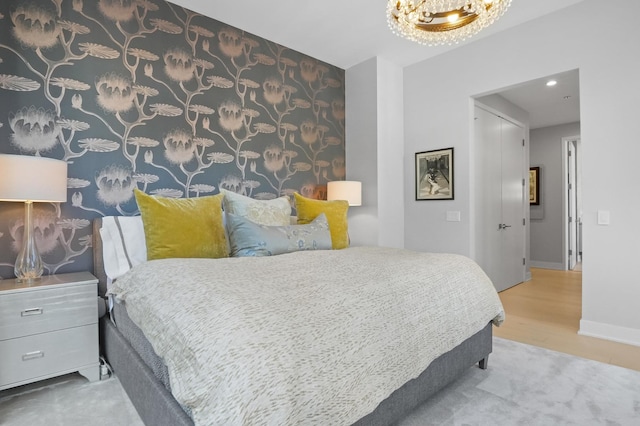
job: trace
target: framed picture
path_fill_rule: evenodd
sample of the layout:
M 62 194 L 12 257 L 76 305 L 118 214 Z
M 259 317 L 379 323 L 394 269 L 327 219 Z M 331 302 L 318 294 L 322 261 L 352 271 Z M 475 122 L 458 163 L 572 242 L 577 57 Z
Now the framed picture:
M 530 205 L 540 205 L 540 167 L 530 167 L 529 176 L 529 182 L 530 186 L 529 191 L 529 201 Z
M 454 166 L 453 160 L 454 148 L 448 148 L 436 150 L 415 153 L 415 158 L 416 200 L 454 200 L 453 166 Z

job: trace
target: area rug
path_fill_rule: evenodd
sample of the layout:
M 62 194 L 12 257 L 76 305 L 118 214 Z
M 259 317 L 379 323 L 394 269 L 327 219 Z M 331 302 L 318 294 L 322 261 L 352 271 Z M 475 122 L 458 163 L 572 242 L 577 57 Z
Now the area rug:
M 493 353 L 489 356 L 489 369 L 471 368 L 460 378 L 400 422 L 399 426 L 457 425 L 462 426 L 486 425 L 497 426 L 607 425 L 634 426 L 640 425 L 640 372 L 494 337 Z M 77 374 L 70 375 L 0 392 L 0 425 L 93 425 L 143 426 L 117 379 L 90 383 Z
M 475 368 L 423 405 L 401 422 L 401 426 L 455 425 L 525 425 L 529 426 L 570 425 L 616 425 L 627 426 L 640 425 L 640 372 L 494 337 L 493 353 L 489 356 L 489 368 L 485 371 Z
M 6 390 L 0 392 L 0 426 L 144 426 L 118 379 L 114 377 L 104 381 L 89 382 L 83 377 L 76 373 L 62 376 Z

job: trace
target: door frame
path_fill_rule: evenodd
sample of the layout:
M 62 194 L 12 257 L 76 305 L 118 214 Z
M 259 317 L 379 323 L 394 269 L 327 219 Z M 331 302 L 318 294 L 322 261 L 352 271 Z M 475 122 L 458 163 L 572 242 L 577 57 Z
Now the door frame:
M 576 200 L 575 213 L 576 218 L 573 218 L 573 226 L 578 227 L 580 219 L 580 191 L 581 187 L 579 166 L 580 146 L 580 135 L 568 137 L 562 137 L 562 185 L 563 201 L 562 230 L 563 238 L 562 242 L 563 266 L 563 270 L 569 270 L 569 260 L 570 239 L 569 216 L 570 216 L 568 195 L 569 185 L 568 155 L 570 144 L 575 143 L 575 163 L 573 180 L 575 184 L 574 192 L 574 196 Z M 571 248 L 575 250 L 575 256 L 579 255 L 579 243 L 580 237 L 579 228 L 576 229 L 576 240 Z

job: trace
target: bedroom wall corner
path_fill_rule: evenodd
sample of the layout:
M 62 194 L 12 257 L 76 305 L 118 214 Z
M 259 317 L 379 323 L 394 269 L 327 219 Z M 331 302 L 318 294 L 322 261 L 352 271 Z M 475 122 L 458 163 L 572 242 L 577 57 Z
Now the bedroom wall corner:
M 347 179 L 362 181 L 362 205 L 357 207 L 349 207 L 349 232 L 352 246 L 378 245 L 379 233 L 378 182 L 378 169 L 377 146 L 378 142 L 377 125 L 377 58 L 372 58 L 346 70 L 345 77 L 346 85 L 345 99 L 347 120 L 345 130 L 347 142 L 345 146 L 346 162 L 348 171 Z
M 353 245 L 374 245 L 404 248 L 404 202 L 402 184 L 404 151 L 403 134 L 403 100 L 402 96 L 403 76 L 402 68 L 377 56 L 346 70 L 346 102 L 347 110 L 346 137 L 347 179 L 362 181 L 363 195 L 363 206 L 350 208 L 349 227 Z
M 405 153 L 404 134 L 404 108 L 403 89 L 404 85 L 403 68 L 382 58 L 378 58 L 378 144 L 377 148 L 378 158 L 378 203 L 380 227 L 379 232 L 379 245 L 383 246 L 401 248 L 405 248 L 405 218 L 403 182 Z

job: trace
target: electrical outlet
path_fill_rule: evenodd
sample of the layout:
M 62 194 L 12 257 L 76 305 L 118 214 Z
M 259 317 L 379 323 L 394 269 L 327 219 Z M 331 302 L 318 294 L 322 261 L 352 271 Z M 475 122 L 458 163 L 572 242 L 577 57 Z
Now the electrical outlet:
M 109 378 L 110 378 L 110 373 L 108 368 L 106 364 L 101 364 L 100 367 L 100 380 L 105 380 Z
M 610 212 L 608 211 L 602 210 L 598 210 L 597 215 L 597 221 L 598 225 L 609 225 L 610 223 Z

